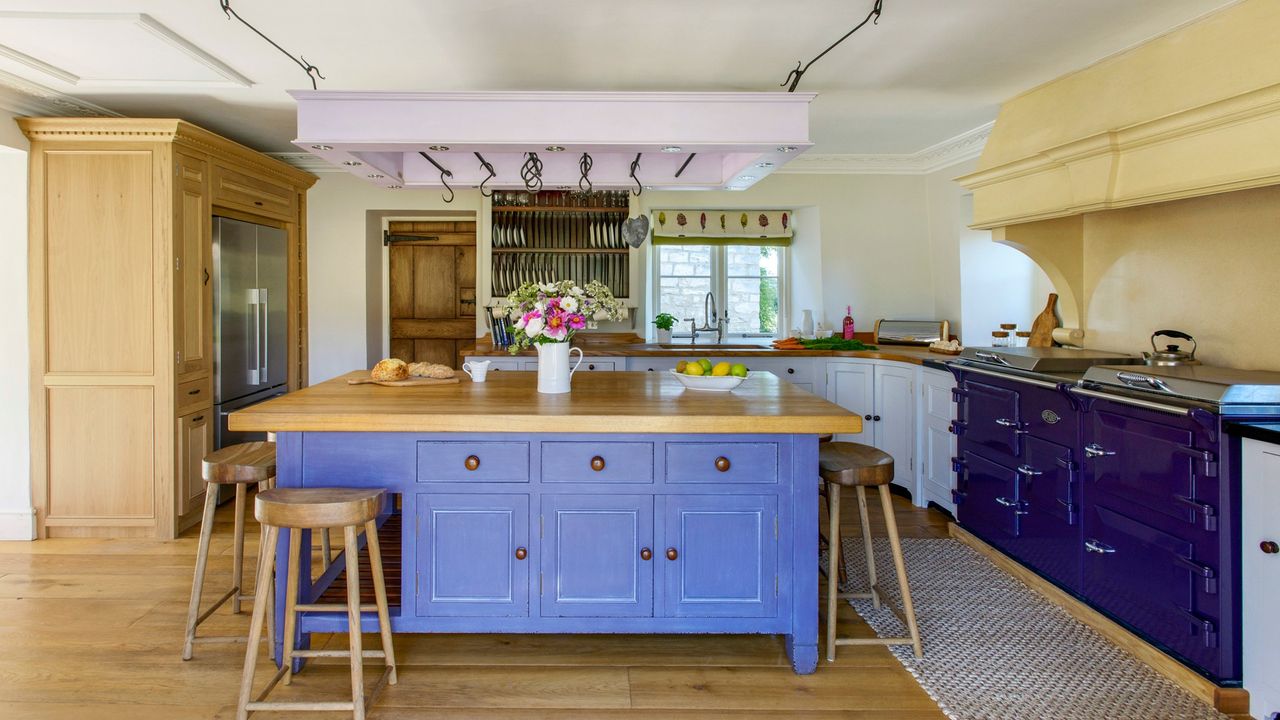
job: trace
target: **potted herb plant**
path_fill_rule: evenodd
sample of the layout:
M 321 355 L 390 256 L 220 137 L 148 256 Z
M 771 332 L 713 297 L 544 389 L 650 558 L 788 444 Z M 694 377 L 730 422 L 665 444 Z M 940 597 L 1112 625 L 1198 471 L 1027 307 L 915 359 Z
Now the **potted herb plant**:
M 657 315 L 652 322 L 657 327 L 657 342 L 661 344 L 667 344 L 672 342 L 672 332 L 676 319 L 673 315 L 664 312 Z

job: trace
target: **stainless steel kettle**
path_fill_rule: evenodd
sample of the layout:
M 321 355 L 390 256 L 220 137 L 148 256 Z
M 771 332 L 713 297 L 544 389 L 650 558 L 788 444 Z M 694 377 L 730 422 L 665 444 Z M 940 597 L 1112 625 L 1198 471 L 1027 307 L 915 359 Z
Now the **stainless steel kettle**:
M 1199 365 L 1200 361 L 1195 358 L 1196 342 L 1192 336 L 1181 331 L 1165 329 L 1155 331 L 1151 337 L 1152 352 L 1142 352 L 1146 364 L 1150 366 L 1174 366 Z M 1167 344 L 1164 350 L 1157 349 L 1156 337 L 1164 337 L 1185 340 L 1191 342 L 1192 346 L 1190 351 L 1183 351 L 1178 344 Z

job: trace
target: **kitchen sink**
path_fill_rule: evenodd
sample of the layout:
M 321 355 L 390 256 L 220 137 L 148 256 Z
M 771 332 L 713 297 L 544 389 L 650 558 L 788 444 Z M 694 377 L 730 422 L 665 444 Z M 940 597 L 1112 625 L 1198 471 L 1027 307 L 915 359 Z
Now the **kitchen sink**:
M 707 344 L 672 343 L 658 345 L 664 349 L 683 350 L 761 350 L 769 349 L 769 345 L 753 344 Z

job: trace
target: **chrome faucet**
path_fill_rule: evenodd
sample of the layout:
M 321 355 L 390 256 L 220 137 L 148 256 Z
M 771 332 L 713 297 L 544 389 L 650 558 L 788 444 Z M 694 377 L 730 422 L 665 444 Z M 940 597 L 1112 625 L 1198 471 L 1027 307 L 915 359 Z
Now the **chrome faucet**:
M 690 323 L 691 344 L 695 344 L 699 332 L 715 332 L 717 336 L 717 344 L 723 344 L 724 336 L 728 323 L 728 313 L 726 309 L 723 320 L 718 315 L 715 297 L 713 293 L 709 291 L 704 298 L 704 322 L 702 327 L 698 327 L 694 318 L 687 318 L 683 320 Z

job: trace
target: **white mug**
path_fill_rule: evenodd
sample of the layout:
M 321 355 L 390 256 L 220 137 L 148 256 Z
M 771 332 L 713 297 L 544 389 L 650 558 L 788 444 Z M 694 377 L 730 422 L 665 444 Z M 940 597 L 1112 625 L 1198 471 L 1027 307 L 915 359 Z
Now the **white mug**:
M 463 364 L 462 368 L 474 382 L 481 383 L 485 382 L 486 377 L 491 361 L 487 360 L 473 360 Z

